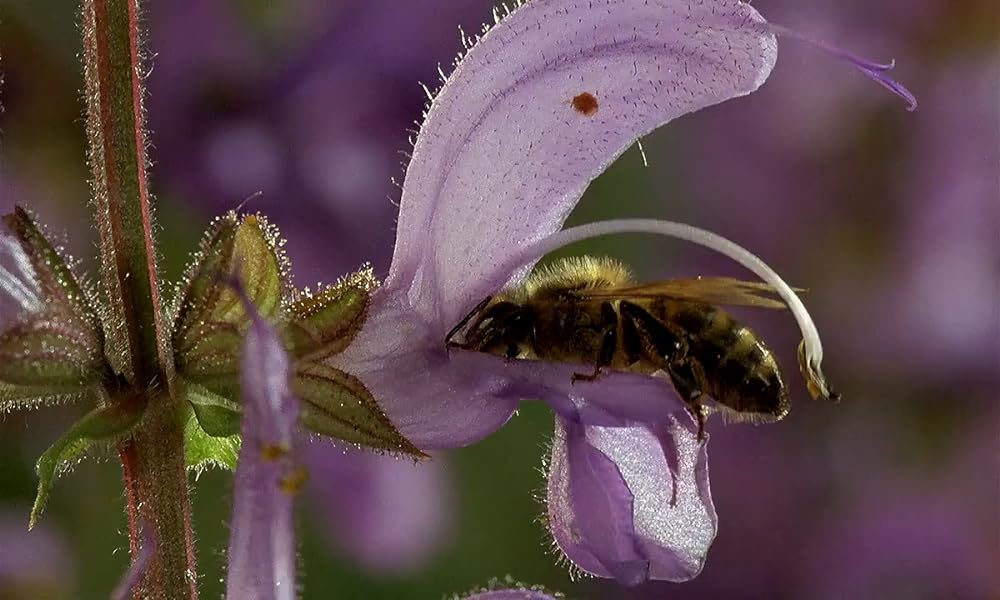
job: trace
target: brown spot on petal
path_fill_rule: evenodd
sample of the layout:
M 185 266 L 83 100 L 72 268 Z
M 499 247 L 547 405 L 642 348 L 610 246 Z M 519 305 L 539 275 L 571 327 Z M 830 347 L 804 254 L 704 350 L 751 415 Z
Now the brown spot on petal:
M 588 92 L 584 92 L 572 98 L 572 107 L 579 113 L 588 117 L 594 116 L 598 111 L 599 105 L 595 96 Z

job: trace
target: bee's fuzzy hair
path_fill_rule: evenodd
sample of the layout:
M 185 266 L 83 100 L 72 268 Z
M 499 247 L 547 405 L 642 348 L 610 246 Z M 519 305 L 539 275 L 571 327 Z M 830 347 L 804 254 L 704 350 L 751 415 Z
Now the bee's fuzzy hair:
M 609 257 L 576 256 L 562 259 L 543 267 L 534 273 L 519 287 L 504 294 L 516 302 L 522 302 L 560 290 L 577 290 L 624 286 L 634 283 L 634 278 L 630 269 L 622 263 Z

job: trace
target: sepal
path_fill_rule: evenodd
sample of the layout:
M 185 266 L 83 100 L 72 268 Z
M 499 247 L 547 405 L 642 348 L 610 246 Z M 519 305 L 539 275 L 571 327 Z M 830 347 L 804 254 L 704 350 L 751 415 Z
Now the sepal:
M 319 434 L 376 449 L 407 454 L 417 458 L 428 457 L 401 434 L 382 410 L 374 398 L 359 379 L 332 367 L 315 363 L 301 363 L 296 366 L 292 376 L 292 389 L 301 402 L 301 422 L 308 429 Z
M 110 373 L 104 351 L 104 334 L 90 295 L 79 283 L 65 260 L 24 209 L 17 207 L 14 212 L 4 216 L 2 220 L 12 235 L 3 234 L 0 258 L 0 303 L 0 366 L 0 411 L 26 404 L 34 404 L 50 396 L 72 397 L 85 391 Z
M 81 286 L 68 265 L 67 261 L 46 237 L 28 212 L 20 207 L 15 207 L 14 212 L 4 216 L 3 221 L 18 240 L 30 262 L 34 272 L 34 276 L 46 304 L 43 312 L 62 315 L 71 321 L 77 322 L 77 328 L 91 337 L 85 341 L 89 346 L 103 347 L 103 334 L 91 294 Z
M 341 352 L 349 346 L 359 332 L 367 317 L 371 292 L 378 286 L 370 265 L 365 265 L 361 269 L 331 286 L 325 287 L 315 294 L 307 290 L 300 292 L 291 307 L 291 321 L 285 326 L 284 336 L 286 345 L 294 356 L 312 361 L 318 361 Z
M 40 315 L 32 317 L 0 334 L 0 381 L 19 386 L 53 387 L 67 392 L 78 391 L 100 381 L 106 370 L 106 365 L 101 347 L 93 345 L 94 340 L 85 329 L 81 328 L 82 323 L 67 316 L 55 316 Z
M 263 317 L 273 319 L 279 312 L 286 293 L 287 262 L 281 249 L 282 243 L 276 231 L 261 215 L 238 216 L 234 211 L 216 219 L 208 231 L 181 287 L 176 306 L 172 337 L 178 371 L 187 379 L 204 383 L 218 379 L 235 381 L 239 373 L 240 355 L 243 338 L 250 325 L 251 319 L 239 297 L 227 282 L 230 277 L 236 277 L 243 282 L 250 300 Z

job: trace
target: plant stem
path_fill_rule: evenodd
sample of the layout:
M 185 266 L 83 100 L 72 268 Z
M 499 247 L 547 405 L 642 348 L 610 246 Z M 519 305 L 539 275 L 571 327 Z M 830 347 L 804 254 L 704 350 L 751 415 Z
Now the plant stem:
M 134 561 L 140 554 L 140 538 L 155 541 L 155 553 L 139 587 L 134 592 L 135 598 L 166 599 L 194 599 L 198 597 L 193 534 L 183 452 L 183 433 L 178 424 L 178 412 L 170 409 L 170 402 L 153 402 L 144 418 L 143 425 L 130 439 L 118 446 L 123 468 L 130 534 L 130 551 Z M 152 529 L 142 534 L 143 528 Z
M 138 557 L 141 528 L 151 528 L 148 537 L 155 545 L 155 553 L 135 594 L 136 598 L 197 598 L 196 575 L 184 454 L 180 406 L 172 394 L 173 362 L 169 334 L 162 315 L 153 233 L 152 210 L 147 178 L 146 136 L 143 103 L 143 68 L 140 55 L 139 0 L 82 0 L 82 18 L 89 154 L 96 221 L 99 233 L 103 283 L 107 298 L 105 321 L 108 359 L 124 381 L 123 392 L 113 401 L 126 401 L 139 395 L 147 398 L 147 412 L 135 433 L 118 447 L 123 467 L 130 528 L 130 545 L 133 561 Z
M 166 382 L 170 367 L 168 340 L 162 318 L 156 267 L 151 206 L 147 180 L 146 136 L 143 120 L 143 92 L 138 29 L 137 0 L 83 0 L 83 25 L 89 155 L 93 176 L 93 189 L 102 263 L 102 272 L 111 310 L 108 341 L 113 351 L 110 358 L 132 384 L 142 387 L 156 378 Z

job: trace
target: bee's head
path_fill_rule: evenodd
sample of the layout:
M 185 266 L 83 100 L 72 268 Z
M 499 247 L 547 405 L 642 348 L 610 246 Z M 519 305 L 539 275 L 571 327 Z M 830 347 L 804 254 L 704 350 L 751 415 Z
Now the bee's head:
M 523 306 L 509 301 L 502 300 L 487 305 L 474 318 L 464 335 L 464 342 L 452 345 L 470 350 L 489 353 L 515 359 L 520 354 L 520 346 L 528 340 L 532 334 L 534 323 L 533 311 Z

